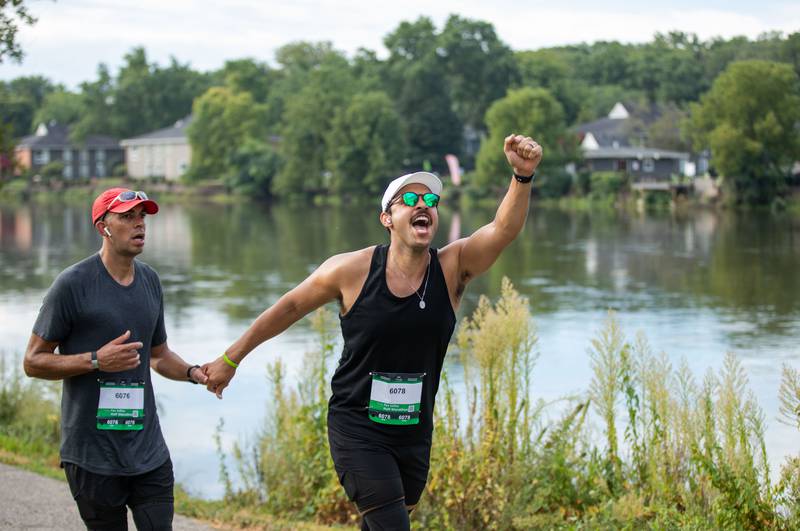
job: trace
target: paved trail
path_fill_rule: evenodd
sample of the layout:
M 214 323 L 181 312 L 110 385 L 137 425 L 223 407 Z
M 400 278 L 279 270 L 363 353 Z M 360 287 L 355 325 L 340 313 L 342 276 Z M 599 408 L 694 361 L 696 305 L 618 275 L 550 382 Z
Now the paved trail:
M 86 529 L 83 524 L 66 482 L 56 480 L 0 463 L 0 530 L 38 530 L 81 531 Z M 212 527 L 205 523 L 176 515 L 173 524 L 174 531 L 213 531 Z M 129 530 L 136 530 L 129 513 Z

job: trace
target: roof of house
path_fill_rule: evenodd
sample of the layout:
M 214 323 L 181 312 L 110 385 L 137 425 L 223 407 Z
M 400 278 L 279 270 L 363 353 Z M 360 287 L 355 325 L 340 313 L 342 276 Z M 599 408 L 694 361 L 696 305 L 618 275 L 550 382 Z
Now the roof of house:
M 18 148 L 42 149 L 89 148 L 95 149 L 100 148 L 120 148 L 118 139 L 107 135 L 88 135 L 82 144 L 78 145 L 69 139 L 70 127 L 52 122 L 48 124 L 40 124 L 35 134 L 24 137 L 16 144 Z
M 587 156 L 591 152 L 605 149 L 614 150 L 621 156 L 626 157 L 619 150 L 630 148 L 640 151 L 644 150 L 656 153 L 673 154 L 678 152 L 663 150 L 653 147 L 647 147 L 647 127 L 661 116 L 663 109 L 653 104 L 646 104 L 624 103 L 618 102 L 607 116 L 594 121 L 577 125 L 573 128 L 580 136 L 582 147 Z M 676 128 L 674 132 L 676 137 L 680 134 Z M 607 155 L 602 155 L 594 158 L 602 158 Z M 682 153 L 680 159 L 686 154 Z
M 143 134 L 132 138 L 122 140 L 122 146 L 130 145 L 159 143 L 163 141 L 170 141 L 181 140 L 185 141 L 187 138 L 187 128 L 190 124 L 192 120 L 192 116 L 190 115 L 165 128 Z
M 629 146 L 628 131 L 626 125 L 628 120 L 605 117 L 594 121 L 578 125 L 574 129 L 582 136 L 591 133 L 600 146 L 612 146 L 616 141 L 619 146 Z

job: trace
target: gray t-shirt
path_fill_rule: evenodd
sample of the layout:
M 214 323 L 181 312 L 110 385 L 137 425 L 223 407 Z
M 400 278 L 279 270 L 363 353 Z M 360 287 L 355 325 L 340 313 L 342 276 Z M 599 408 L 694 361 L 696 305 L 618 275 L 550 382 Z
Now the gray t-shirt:
M 122 286 L 111 277 L 97 253 L 64 270 L 56 279 L 46 295 L 32 332 L 48 341 L 58 342 L 61 355 L 78 354 L 100 349 L 105 344 L 130 330 L 128 342 L 141 341 L 144 347 L 139 350 L 141 363 L 136 369 L 114 373 L 96 371 L 64 379 L 61 408 L 61 460 L 75 464 L 94 473 L 106 475 L 136 475 L 148 472 L 163 464 L 170 457 L 159 424 L 151 382 L 150 359 L 151 347 L 162 344 L 167 340 L 164 323 L 162 290 L 158 276 L 147 264 L 134 260 L 134 281 L 128 286 Z M 97 412 L 101 381 L 122 381 L 144 381 L 144 423 L 141 431 L 101 430 L 97 428 Z

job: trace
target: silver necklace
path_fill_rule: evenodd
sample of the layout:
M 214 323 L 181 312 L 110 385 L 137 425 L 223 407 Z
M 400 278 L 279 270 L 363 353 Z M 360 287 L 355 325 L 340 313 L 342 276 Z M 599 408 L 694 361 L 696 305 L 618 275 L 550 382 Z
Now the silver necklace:
M 397 269 L 408 285 L 410 287 L 414 290 L 414 293 L 420 298 L 419 305 L 419 309 L 426 309 L 426 304 L 424 298 L 426 293 L 429 275 L 430 263 L 430 254 L 429 257 L 425 277 L 425 282 L 422 295 L 419 294 L 418 290 L 414 288 L 395 260 L 395 262 Z

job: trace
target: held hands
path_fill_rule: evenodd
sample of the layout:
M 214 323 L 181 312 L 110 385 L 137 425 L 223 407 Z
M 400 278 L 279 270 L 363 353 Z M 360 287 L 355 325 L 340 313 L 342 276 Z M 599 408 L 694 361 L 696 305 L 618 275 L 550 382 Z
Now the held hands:
M 207 378 L 205 382 L 208 391 L 214 393 L 218 399 L 222 399 L 222 392 L 228 386 L 230 381 L 235 374 L 236 369 L 229 365 L 221 356 L 215 360 L 202 366 L 202 371 Z
M 203 372 L 202 368 L 196 366 L 192 366 L 189 370 L 188 374 L 191 381 L 195 383 L 205 385 L 208 379 L 207 375 Z
M 504 151 L 508 161 L 512 168 L 515 174 L 526 177 L 533 174 L 541 161 L 543 153 L 541 146 L 530 137 L 512 134 L 505 138 L 504 145 Z
M 136 368 L 140 363 L 140 356 L 137 350 L 143 347 L 143 343 L 139 342 L 124 343 L 130 336 L 130 330 L 100 348 L 97 352 L 97 358 L 99 370 L 106 372 L 119 372 Z

